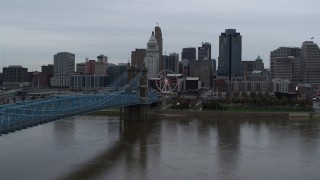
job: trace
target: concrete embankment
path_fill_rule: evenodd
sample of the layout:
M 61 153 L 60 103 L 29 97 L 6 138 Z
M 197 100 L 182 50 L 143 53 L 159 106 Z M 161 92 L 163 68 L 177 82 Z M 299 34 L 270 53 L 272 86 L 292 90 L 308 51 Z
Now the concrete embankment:
M 170 110 L 150 109 L 148 114 L 159 116 L 171 116 L 169 117 L 177 116 L 181 117 L 185 116 L 206 117 L 216 117 L 237 118 L 274 118 L 278 119 L 279 118 L 284 119 L 284 118 L 292 120 L 304 120 L 315 119 L 320 120 L 320 113 L 316 112 L 241 112 L 219 111 L 201 111 L 179 110 Z M 110 109 L 108 110 L 103 110 L 90 113 L 92 115 L 100 115 L 119 116 L 120 114 L 119 110 L 117 109 Z
M 219 111 L 190 111 L 182 110 L 184 111 L 170 110 L 155 110 L 154 109 L 153 114 L 157 115 L 168 116 L 187 116 L 208 117 L 217 117 L 238 118 L 271 118 L 269 119 L 276 118 L 281 118 L 281 119 L 285 118 L 291 120 L 300 120 L 319 119 L 320 121 L 320 113 L 308 112 L 241 112 Z
M 254 117 L 282 117 L 280 118 L 288 117 L 288 114 L 290 113 L 282 112 L 237 112 L 217 111 L 200 111 L 174 110 L 154 110 L 154 112 L 153 113 L 157 115 L 166 115 L 185 116 L 189 116 L 208 117 Z

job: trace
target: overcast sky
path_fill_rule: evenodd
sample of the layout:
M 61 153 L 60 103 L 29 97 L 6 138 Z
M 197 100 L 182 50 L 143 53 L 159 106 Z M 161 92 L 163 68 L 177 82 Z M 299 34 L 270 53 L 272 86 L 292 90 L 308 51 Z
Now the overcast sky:
M 300 47 L 302 42 L 314 37 L 314 41 L 319 44 L 320 38 L 320 0 L 314 0 L 185 0 L 181 1 L 167 0 L 29 0 L 0 0 L 0 48 L 1 60 L 0 67 L 11 65 L 22 65 L 30 70 L 40 70 L 41 65 L 53 64 L 53 55 L 58 52 L 65 51 L 75 53 L 77 62 L 83 62 L 85 58 L 94 59 L 100 54 L 106 55 L 111 63 L 127 62 L 130 58 L 132 50 L 136 48 L 146 48 L 146 44 L 157 22 L 162 29 L 164 53 L 178 52 L 181 56 L 182 47 L 196 47 L 201 46 L 201 42 L 210 42 L 212 46 L 212 57 L 218 59 L 218 37 L 226 28 L 235 28 L 242 36 L 242 60 L 254 60 L 259 54 L 264 61 L 266 67 L 269 67 L 269 53 L 280 46 L 289 46 Z

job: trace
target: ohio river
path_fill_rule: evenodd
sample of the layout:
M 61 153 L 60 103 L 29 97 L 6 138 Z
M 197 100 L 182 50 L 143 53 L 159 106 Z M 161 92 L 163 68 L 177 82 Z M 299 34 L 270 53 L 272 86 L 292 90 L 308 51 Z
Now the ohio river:
M 187 179 L 244 179 L 248 180 L 261 179 L 320 179 L 320 121 L 293 121 L 274 119 L 245 119 L 241 120 L 229 119 L 198 119 L 194 117 L 164 117 L 151 119 L 147 122 L 134 122 L 120 121 L 118 117 L 96 116 L 78 116 L 57 121 L 0 136 L 0 179 L 28 179 L 33 180 L 42 179 L 136 179 L 140 180 Z

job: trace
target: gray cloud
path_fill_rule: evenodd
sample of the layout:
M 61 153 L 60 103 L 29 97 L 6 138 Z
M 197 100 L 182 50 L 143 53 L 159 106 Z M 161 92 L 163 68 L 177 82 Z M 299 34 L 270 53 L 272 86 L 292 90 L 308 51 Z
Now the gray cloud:
M 158 23 L 162 29 L 164 44 L 164 49 L 167 53 L 174 52 L 180 53 L 182 48 L 191 46 L 195 47 L 200 46 L 202 42 L 207 41 L 212 43 L 213 57 L 218 58 L 218 36 L 227 28 L 235 28 L 243 35 L 243 60 L 254 60 L 259 54 L 264 59 L 265 65 L 269 65 L 269 52 L 280 46 L 301 46 L 302 42 L 314 36 L 317 43 L 319 33 L 320 2 L 313 0 L 300 1 L 296 0 L 283 0 L 279 1 L 271 0 L 234 0 L 230 1 L 220 0 L 203 0 L 199 1 L 189 0 L 182 1 L 156 0 L 93 0 L 89 1 L 79 0 L 57 0 L 53 1 L 37 0 L 11 0 L 0 2 L 0 53 L 4 52 L 5 66 L 12 64 L 20 64 L 32 70 L 39 69 L 42 64 L 53 63 L 53 55 L 60 51 L 67 51 L 75 53 L 77 62 L 83 61 L 87 57 L 94 59 L 97 55 L 102 53 L 108 56 L 112 63 L 125 62 L 129 59 L 131 51 L 137 48 L 145 48 L 154 26 Z

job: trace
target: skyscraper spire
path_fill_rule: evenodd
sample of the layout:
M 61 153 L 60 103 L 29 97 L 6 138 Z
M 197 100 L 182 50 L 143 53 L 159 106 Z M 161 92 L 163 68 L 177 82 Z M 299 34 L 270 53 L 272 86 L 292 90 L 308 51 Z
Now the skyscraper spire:
M 161 29 L 158 25 L 158 22 L 157 25 L 155 28 L 155 37 L 157 41 L 158 45 L 159 55 L 159 69 L 160 71 L 163 70 L 162 63 L 163 65 L 162 61 L 163 49 L 163 42 Z

